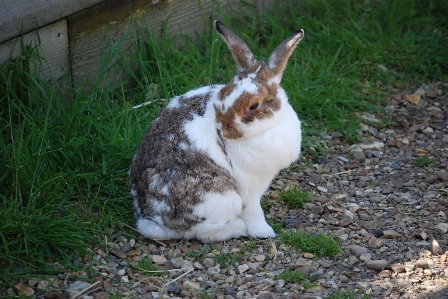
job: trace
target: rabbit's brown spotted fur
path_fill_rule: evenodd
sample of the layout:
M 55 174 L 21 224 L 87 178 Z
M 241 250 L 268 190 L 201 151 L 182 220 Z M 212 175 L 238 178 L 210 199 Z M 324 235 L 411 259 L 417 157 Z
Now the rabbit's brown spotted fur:
M 136 159 L 131 162 L 130 181 L 131 189 L 135 191 L 134 200 L 138 200 L 138 208 L 133 209 L 137 217 L 144 215 L 150 217 L 156 214 L 161 216 L 166 226 L 174 230 L 184 230 L 204 220 L 192 215 L 192 206 L 200 202 L 202 193 L 212 192 L 223 193 L 229 190 L 238 190 L 234 180 L 226 170 L 218 166 L 205 154 L 192 147 L 183 129 L 183 123 L 193 119 L 194 114 L 203 116 L 209 93 L 192 98 L 179 98 L 180 107 L 163 110 L 147 132 L 135 154 Z M 158 211 L 154 210 L 154 200 L 159 201 L 164 208 Z M 224 140 L 216 140 L 224 146 L 221 147 L 225 151 Z M 181 203 L 176 200 L 182 198 Z

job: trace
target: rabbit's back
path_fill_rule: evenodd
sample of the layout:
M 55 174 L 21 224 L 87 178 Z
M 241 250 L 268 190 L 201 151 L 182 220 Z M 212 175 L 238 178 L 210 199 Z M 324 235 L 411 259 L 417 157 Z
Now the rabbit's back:
M 236 183 L 227 170 L 219 165 L 199 147 L 194 138 L 203 138 L 208 139 L 214 136 L 196 136 L 202 132 L 189 132 L 189 124 L 198 121 L 204 122 L 209 117 L 207 107 L 210 103 L 210 99 L 213 88 L 203 88 L 175 98 L 158 116 L 147 131 L 134 156 L 130 169 L 130 178 L 131 193 L 134 203 L 134 213 L 137 218 L 157 219 L 167 228 L 178 231 L 186 230 L 206 219 L 194 214 L 194 207 L 203 202 L 204 194 L 215 193 L 224 193 L 232 190 L 237 191 Z M 215 144 L 218 149 L 219 137 Z M 211 123 L 207 129 L 216 124 Z

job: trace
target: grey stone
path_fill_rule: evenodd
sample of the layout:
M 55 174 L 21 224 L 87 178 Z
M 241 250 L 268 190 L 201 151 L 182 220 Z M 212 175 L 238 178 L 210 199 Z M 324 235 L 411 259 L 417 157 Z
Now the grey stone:
M 321 269 L 317 269 L 319 270 L 316 270 L 310 273 L 309 276 L 310 281 L 315 281 L 323 277 L 323 270 Z
M 368 249 L 364 247 L 357 245 L 351 245 L 350 248 L 351 253 L 357 257 L 361 256 L 363 254 L 368 252 Z
M 302 267 L 297 270 L 297 271 L 306 276 L 309 276 L 311 272 L 317 271 L 316 270 L 316 268 L 314 266 L 310 265 L 306 265 Z
M 439 224 L 435 225 L 435 229 L 436 229 L 443 234 L 447 233 L 448 231 L 448 223 L 437 223 Z
M 437 171 L 436 173 L 438 177 L 442 180 L 446 182 L 448 181 L 448 172 L 446 171 Z
M 376 270 L 381 270 L 385 268 L 389 265 L 388 261 L 384 260 L 370 260 L 372 261 L 368 261 L 366 264 L 369 269 Z
M 69 286 L 69 291 L 75 291 L 73 292 L 81 291 L 89 287 L 91 284 L 87 282 L 83 281 L 76 281 L 70 285 Z
M 225 287 L 224 290 L 224 295 L 229 295 L 235 297 L 236 295 L 236 291 L 231 287 Z

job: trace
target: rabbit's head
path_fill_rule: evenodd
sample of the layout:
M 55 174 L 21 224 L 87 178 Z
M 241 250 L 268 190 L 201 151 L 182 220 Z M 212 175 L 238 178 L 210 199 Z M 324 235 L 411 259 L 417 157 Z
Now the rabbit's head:
M 257 61 L 247 45 L 242 39 L 218 21 L 215 21 L 215 28 L 228 46 L 236 63 L 238 73 L 229 84 L 222 88 L 214 105 L 216 113 L 217 126 L 224 138 L 229 139 L 247 138 L 257 135 L 273 126 L 279 120 L 275 120 L 276 112 L 281 111 L 282 105 L 287 105 L 287 97 L 284 91 L 279 85 L 289 57 L 304 36 L 304 30 L 297 30 L 276 47 L 270 56 L 267 62 Z

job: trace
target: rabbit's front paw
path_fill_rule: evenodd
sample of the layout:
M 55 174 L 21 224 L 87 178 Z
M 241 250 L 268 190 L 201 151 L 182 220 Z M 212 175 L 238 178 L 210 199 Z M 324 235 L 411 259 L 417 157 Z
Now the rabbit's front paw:
M 248 235 L 253 238 L 274 238 L 276 235 L 273 229 L 265 222 L 266 221 L 261 222 L 262 221 L 258 222 L 247 224 L 248 230 Z

